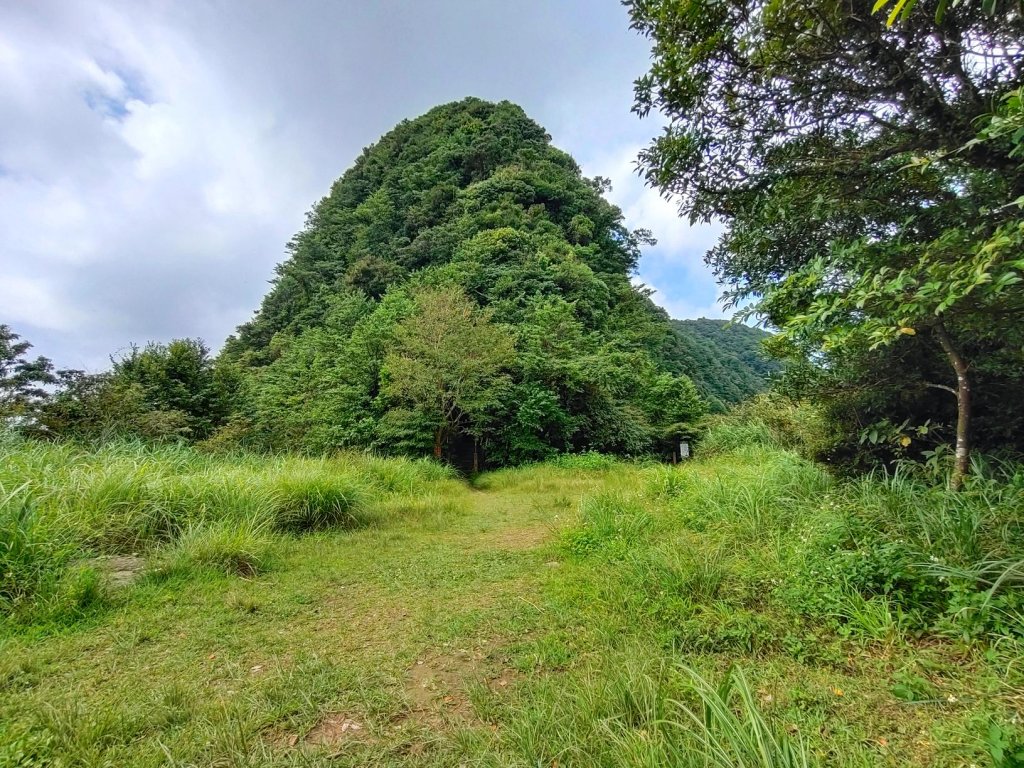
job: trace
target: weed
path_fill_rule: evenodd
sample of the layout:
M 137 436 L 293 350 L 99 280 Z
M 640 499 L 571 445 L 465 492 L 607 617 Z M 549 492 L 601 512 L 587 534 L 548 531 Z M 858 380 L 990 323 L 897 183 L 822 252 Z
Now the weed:
M 716 687 L 692 669 L 684 670 L 692 681 L 690 692 L 697 702 L 695 707 L 680 703 L 679 710 L 690 727 L 703 757 L 703 765 L 730 768 L 737 766 L 748 766 L 759 768 L 807 768 L 813 764 L 805 744 L 768 723 L 760 711 L 754 692 L 740 668 L 732 667 Z

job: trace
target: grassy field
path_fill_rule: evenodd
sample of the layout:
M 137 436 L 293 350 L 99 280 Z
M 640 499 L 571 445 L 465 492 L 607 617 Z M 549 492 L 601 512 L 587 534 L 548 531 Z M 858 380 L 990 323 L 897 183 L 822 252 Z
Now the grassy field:
M 6 617 L 0 632 L 0 766 L 112 766 L 692 766 L 1015 766 L 1024 692 L 1019 585 L 1005 563 L 1020 550 L 1024 483 L 1014 476 L 976 484 L 959 496 L 928 489 L 907 476 L 842 483 L 792 453 L 770 448 L 720 446 L 719 454 L 678 468 L 620 463 L 596 455 L 482 475 L 470 484 L 429 463 L 346 456 L 331 460 L 204 456 L 187 449 L 116 445 L 97 451 L 11 443 L 0 458 L 0 596 Z M 986 568 L 1004 576 L 997 589 L 986 588 Z

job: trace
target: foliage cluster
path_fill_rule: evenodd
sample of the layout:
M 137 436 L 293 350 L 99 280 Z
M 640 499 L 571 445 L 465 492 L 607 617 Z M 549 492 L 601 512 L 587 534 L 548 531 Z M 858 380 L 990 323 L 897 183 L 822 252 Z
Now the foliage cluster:
M 468 468 L 479 464 L 481 454 L 491 465 L 535 461 L 558 453 L 591 450 L 632 455 L 666 448 L 672 436 L 703 413 L 707 407 L 687 375 L 668 372 L 659 361 L 671 335 L 664 316 L 628 281 L 648 234 L 624 229 L 621 211 L 604 200 L 607 181 L 584 178 L 573 159 L 550 145 L 550 137 L 516 105 L 470 99 L 436 108 L 416 120 L 404 122 L 366 151 L 310 213 L 258 314 L 227 343 L 224 358 L 244 372 L 237 423 L 248 425 L 241 436 L 248 444 L 268 448 L 295 447 L 315 452 L 347 447 L 370 447 L 381 452 L 443 455 Z
M 894 444 L 915 435 L 909 451 L 917 455 L 942 443 L 957 442 L 955 486 L 969 468 L 972 443 L 985 450 L 1024 449 L 1019 389 L 1022 369 L 1021 220 L 1024 71 L 1018 66 L 1024 38 L 1024 18 L 1014 5 L 939 2 L 935 13 L 908 13 L 914 3 L 893 3 L 894 17 L 849 3 L 813 0 L 790 3 L 753 1 L 727 4 L 638 0 L 627 2 L 635 28 L 652 40 L 654 64 L 636 84 L 636 111 L 661 111 L 670 125 L 640 156 L 647 180 L 680 200 L 682 211 L 693 220 L 723 219 L 727 230 L 707 258 L 725 284 L 731 300 L 782 330 L 774 352 L 792 359 L 788 387 L 825 405 L 847 439 L 846 456 L 870 453 L 893 459 L 893 444 L 860 443 L 857 436 L 879 424 L 906 425 Z
M 756 396 L 735 406 L 725 413 L 712 415 L 703 421 L 698 447 L 702 455 L 714 455 L 748 448 L 769 447 L 793 451 L 810 460 L 828 460 L 837 442 L 834 425 L 820 407 L 811 402 L 794 400 L 775 391 Z

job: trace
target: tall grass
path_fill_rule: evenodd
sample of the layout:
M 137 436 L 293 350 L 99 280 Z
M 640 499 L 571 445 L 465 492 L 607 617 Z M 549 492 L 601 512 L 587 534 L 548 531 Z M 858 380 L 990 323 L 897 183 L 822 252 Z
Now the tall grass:
M 151 554 L 159 570 L 178 572 L 211 568 L 246 576 L 261 572 L 269 562 L 274 537 L 328 528 L 357 528 L 394 519 L 403 510 L 396 498 L 434 494 L 454 483 L 452 471 L 433 462 L 379 458 L 352 453 L 321 459 L 290 456 L 208 455 L 180 445 L 153 445 L 132 441 L 113 442 L 95 448 L 9 439 L 0 441 L 0 611 L 11 614 L 15 606 L 41 602 L 60 589 L 64 572 L 98 555 Z
M 223 519 L 209 524 L 192 526 L 185 530 L 170 547 L 159 553 L 155 559 L 155 571 L 162 576 L 187 575 L 199 569 L 209 569 L 229 575 L 252 577 L 263 571 L 272 557 L 274 543 L 267 522 L 258 518 L 250 518 L 239 521 Z
M 517 692 L 520 698 L 510 708 L 514 715 L 504 724 L 503 735 L 528 765 L 645 766 L 677 766 L 681 768 L 807 768 L 816 765 L 803 741 L 788 734 L 764 714 L 755 692 L 740 668 L 731 668 L 717 685 L 687 666 L 672 666 L 642 645 L 631 645 L 568 679 L 538 680 Z

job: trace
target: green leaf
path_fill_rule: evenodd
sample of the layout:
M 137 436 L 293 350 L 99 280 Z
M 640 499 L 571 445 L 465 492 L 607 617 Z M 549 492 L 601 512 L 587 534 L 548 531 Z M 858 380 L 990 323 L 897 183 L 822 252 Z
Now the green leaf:
M 910 12 L 916 3 L 916 0 L 897 0 L 897 1 L 889 15 L 887 21 L 887 26 L 891 27 L 898 18 L 906 18 L 905 14 L 901 13 L 906 9 L 906 13 Z
M 895 684 L 890 689 L 890 693 L 899 700 L 907 702 L 912 702 L 916 700 L 916 693 L 910 686 L 903 684 Z

